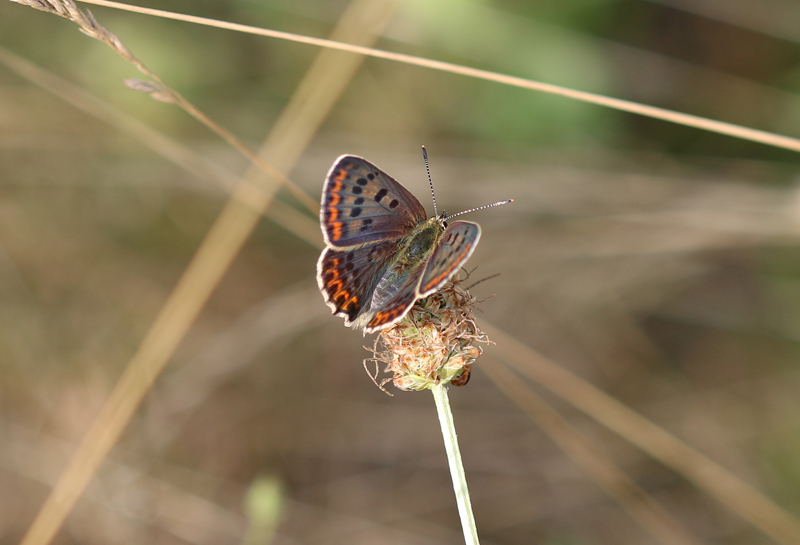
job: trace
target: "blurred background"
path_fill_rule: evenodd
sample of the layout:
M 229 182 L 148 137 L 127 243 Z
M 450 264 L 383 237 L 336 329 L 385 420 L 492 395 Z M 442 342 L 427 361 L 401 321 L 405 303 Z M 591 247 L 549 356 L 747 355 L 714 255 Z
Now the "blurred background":
M 795 153 L 539 93 L 378 59 L 366 59 L 289 176 L 317 201 L 326 172 L 339 154 L 362 155 L 402 182 L 432 211 L 420 146 L 426 144 L 440 208 L 453 212 L 511 197 L 516 203 L 469 217 L 483 226 L 483 239 L 468 264 L 475 279 L 500 274 L 472 289 L 482 301 L 478 316 L 585 379 L 705 454 L 794 514 L 800 513 L 800 194 Z M 287 223 L 263 219 L 54 542 L 71 543 L 457 544 L 463 542 L 433 402 L 429 393 L 381 392 L 362 369 L 367 340 L 330 315 L 315 284 L 317 248 L 292 232 Z M 8 65 L 10 51 L 57 78 L 54 90 L 80 89 L 231 173 L 244 173 L 249 162 L 181 110 L 125 88 L 122 80 L 141 75 L 103 44 L 85 36 L 69 21 L 3 0 L 0 4 L 0 320 L 0 543 L 18 543 L 227 199 L 229 192 L 158 154 L 121 124 L 78 109 Z M 541 1 L 407 0 L 399 3 L 375 46 L 623 98 L 800 138 L 800 3 L 789 0 L 545 0 Z M 659 544 L 609 497 L 481 371 L 481 361 L 496 358 L 490 345 L 464 388 L 450 391 L 479 530 L 485 544 Z M 157 74 L 215 120 L 258 149 L 319 50 L 315 47 L 91 6 L 93 15 Z M 570 423 L 658 502 L 699 542 L 729 544 L 775 543 L 706 493 L 547 391 L 534 386 Z M 327 37 L 348 4 L 339 0 L 173 0 L 147 3 L 152 7 L 318 37 Z M 281 192 L 281 203 L 316 222 L 294 199 Z

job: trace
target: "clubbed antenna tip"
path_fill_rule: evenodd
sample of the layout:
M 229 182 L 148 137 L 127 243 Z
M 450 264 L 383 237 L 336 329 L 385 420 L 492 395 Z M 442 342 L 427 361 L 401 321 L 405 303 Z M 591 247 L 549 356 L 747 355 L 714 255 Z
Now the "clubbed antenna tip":
M 423 144 L 422 148 L 423 156 L 426 168 L 426 170 L 431 190 L 433 203 L 434 207 L 434 215 L 438 217 L 438 212 L 435 198 L 435 194 L 434 190 L 428 162 L 427 152 L 425 147 Z

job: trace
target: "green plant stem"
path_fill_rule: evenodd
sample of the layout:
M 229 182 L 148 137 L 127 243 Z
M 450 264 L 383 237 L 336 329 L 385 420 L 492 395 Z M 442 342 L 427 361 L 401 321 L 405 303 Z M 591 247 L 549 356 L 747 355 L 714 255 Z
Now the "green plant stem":
M 479 542 L 463 465 L 458 445 L 456 432 L 446 387 L 440 383 L 431 388 L 435 402 L 443 436 L 459 513 L 466 544 L 471 545 L 478 545 Z

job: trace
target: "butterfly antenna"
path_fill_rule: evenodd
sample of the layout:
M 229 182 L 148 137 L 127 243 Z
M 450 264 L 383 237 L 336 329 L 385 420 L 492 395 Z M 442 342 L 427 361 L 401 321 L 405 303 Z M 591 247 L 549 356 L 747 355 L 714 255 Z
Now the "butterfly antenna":
M 514 199 L 508 199 L 506 200 L 497 202 L 479 207 L 471 209 L 454 214 L 446 216 L 445 220 L 446 219 L 450 219 L 457 216 L 473 212 L 482 210 L 488 208 L 499 206 L 507 204 L 514 202 Z
M 484 278 L 475 282 L 469 286 L 465 288 L 468 291 L 472 289 L 475 286 L 483 282 L 497 277 L 501 275 L 498 273 Z
M 431 190 L 433 203 L 434 207 L 434 215 L 438 217 L 438 212 L 435 198 L 435 194 L 434 190 L 428 162 L 427 152 L 425 147 L 423 144 L 422 148 L 423 156 L 426 168 L 428 178 Z

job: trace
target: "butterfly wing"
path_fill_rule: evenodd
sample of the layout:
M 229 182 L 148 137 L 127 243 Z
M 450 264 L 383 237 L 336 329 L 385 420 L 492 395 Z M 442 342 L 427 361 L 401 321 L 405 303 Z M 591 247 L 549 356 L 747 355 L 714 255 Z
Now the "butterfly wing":
M 426 297 L 437 290 L 449 279 L 453 276 L 472 254 L 479 240 L 482 231 L 478 224 L 464 221 L 454 221 L 446 228 L 438 246 L 434 251 L 427 263 L 416 291 L 417 298 Z
M 408 190 L 374 165 L 360 157 L 344 155 L 336 160 L 328 174 L 322 192 L 320 219 L 324 238 L 328 247 L 343 248 L 361 246 L 376 242 L 401 238 L 417 225 L 426 219 L 424 207 Z
M 377 283 L 389 263 L 396 246 L 392 240 L 360 248 L 341 250 L 330 248 L 324 249 L 317 263 L 317 280 L 326 302 L 336 315 L 344 317 L 346 326 L 353 326 L 358 318 L 369 310 L 373 293 Z
M 393 293 L 387 301 L 381 303 L 378 290 L 374 298 L 377 304 L 377 309 L 372 315 L 364 328 L 366 333 L 371 333 L 389 326 L 403 318 L 418 299 L 426 297 L 441 287 L 469 258 L 477 244 L 481 234 L 480 226 L 474 223 L 462 221 L 455 221 L 446 228 L 438 245 L 431 255 L 425 266 L 415 271 L 408 271 L 407 278 L 400 289 Z
M 415 288 L 418 281 L 416 275 L 410 275 L 400 289 L 395 292 L 388 301 L 382 304 L 379 308 L 369 319 L 364 328 L 365 333 L 372 333 L 395 323 L 404 317 L 418 299 Z

